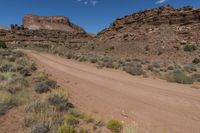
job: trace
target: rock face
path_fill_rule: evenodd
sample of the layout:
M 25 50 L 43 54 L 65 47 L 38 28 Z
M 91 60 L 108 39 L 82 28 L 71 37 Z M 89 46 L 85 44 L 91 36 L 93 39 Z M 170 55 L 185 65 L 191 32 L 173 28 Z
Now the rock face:
M 89 42 L 87 41 L 90 40 L 91 36 L 86 33 L 70 32 L 63 31 L 57 30 L 32 30 L 26 29 L 24 30 L 20 30 L 16 31 L 10 30 L 0 30 L 0 41 L 2 41 L 6 42 L 8 46 L 13 47 L 17 47 L 42 48 L 51 48 L 60 47 L 67 48 L 75 50 L 81 49 L 80 48 Z
M 86 32 L 80 27 L 70 22 L 70 21 L 67 17 L 61 16 L 38 16 L 32 15 L 28 15 L 23 18 L 23 24 L 24 28 L 30 29 L 33 30 L 47 29 L 50 30 L 60 30 L 69 32 L 73 32 L 84 33 Z
M 198 55 L 198 52 L 200 52 L 200 9 L 189 6 L 181 8 L 174 8 L 170 6 L 163 6 L 165 7 L 156 8 L 135 13 L 118 19 L 114 22 L 106 29 L 100 32 L 95 40 L 92 44 L 97 44 L 95 45 L 88 45 L 89 49 L 93 47 L 95 53 L 100 53 L 104 54 L 131 57 L 135 58 L 168 59 L 172 60 L 177 59 L 186 59 L 191 62 L 191 57 Z M 190 45 L 190 44 L 198 46 L 198 50 L 192 53 L 194 54 L 189 54 L 183 50 L 185 45 Z M 181 44 L 185 41 L 184 45 Z M 112 50 L 109 49 L 112 48 Z
M 99 33 L 100 34 L 102 34 L 108 31 L 109 30 L 121 31 L 125 28 L 133 29 L 136 28 L 140 27 L 145 24 L 156 26 L 163 25 L 163 24 L 172 25 L 178 24 L 179 25 L 186 25 L 191 24 L 200 23 L 200 9 L 196 9 L 190 6 L 189 6 L 182 8 L 177 9 L 170 6 L 166 6 L 158 8 L 157 8 L 144 11 L 132 14 L 133 15 L 129 15 L 122 18 L 118 18 L 115 22 L 111 24 L 109 28 Z
M 35 48 L 33 47 L 42 48 L 51 48 L 53 49 L 59 47 L 63 47 L 69 49 L 77 50 L 81 48 L 83 46 L 88 43 L 88 42 L 91 38 L 91 36 L 85 32 L 82 28 L 70 22 L 68 18 L 67 17 L 59 16 L 54 16 L 50 17 L 28 15 L 23 18 L 23 24 L 21 28 L 17 25 L 11 25 L 11 30 L 7 30 L 3 29 L 0 30 L 0 41 L 2 41 L 6 42 L 8 46 L 15 47 L 28 47 Z

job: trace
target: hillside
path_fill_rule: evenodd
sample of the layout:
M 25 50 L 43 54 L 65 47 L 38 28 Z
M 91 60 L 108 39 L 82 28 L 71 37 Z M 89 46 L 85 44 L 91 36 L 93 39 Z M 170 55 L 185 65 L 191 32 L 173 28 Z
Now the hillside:
M 182 8 L 174 8 L 170 6 L 162 7 L 143 11 L 126 16 L 122 18 L 119 18 L 114 22 L 106 29 L 97 34 L 97 38 L 89 44 L 93 44 L 85 48 L 87 49 L 94 49 L 94 52 L 110 55 L 124 56 L 128 57 L 141 58 L 164 60 L 163 59 L 176 61 L 181 59 L 183 61 L 191 62 L 192 59 L 198 55 L 200 49 L 192 52 L 193 53 L 184 51 L 184 49 L 188 44 L 199 48 L 200 39 L 200 35 L 199 31 L 200 27 L 200 10 L 189 6 Z

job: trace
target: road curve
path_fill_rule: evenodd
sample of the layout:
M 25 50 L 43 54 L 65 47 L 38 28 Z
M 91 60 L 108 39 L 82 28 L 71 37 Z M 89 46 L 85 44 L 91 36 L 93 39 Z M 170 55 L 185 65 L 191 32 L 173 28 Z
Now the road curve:
M 60 85 L 67 89 L 65 90 L 70 93 L 72 101 L 77 107 L 86 112 L 98 115 L 107 120 L 112 119 L 118 119 L 129 125 L 136 124 L 139 133 L 200 133 L 200 90 L 196 89 L 192 89 L 189 85 L 183 85 L 172 83 L 168 83 L 165 81 L 150 78 L 134 77 L 122 71 L 107 69 L 97 69 L 93 64 L 87 63 L 82 63 L 72 60 L 65 59 L 60 57 L 45 53 L 42 53 L 34 51 L 25 51 L 33 59 L 57 80 Z

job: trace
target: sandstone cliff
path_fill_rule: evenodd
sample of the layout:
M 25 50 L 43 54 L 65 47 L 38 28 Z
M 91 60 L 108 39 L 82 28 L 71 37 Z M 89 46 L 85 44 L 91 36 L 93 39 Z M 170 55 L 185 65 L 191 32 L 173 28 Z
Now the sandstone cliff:
M 61 16 L 38 16 L 32 15 L 28 15 L 23 18 L 23 26 L 28 29 L 35 30 L 45 29 L 52 30 L 60 30 L 70 32 L 75 32 L 84 33 L 85 31 L 80 27 L 76 25 L 71 22 L 70 21 L 67 17 Z

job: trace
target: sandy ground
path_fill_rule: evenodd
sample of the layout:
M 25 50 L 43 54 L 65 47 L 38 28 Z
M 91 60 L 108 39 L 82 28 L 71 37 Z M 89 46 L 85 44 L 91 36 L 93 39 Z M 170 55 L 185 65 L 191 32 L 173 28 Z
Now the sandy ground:
M 188 85 L 184 85 L 173 83 L 169 83 L 165 81 L 151 78 L 135 77 L 125 73 L 126 72 L 109 69 L 98 69 L 93 64 L 87 63 L 82 63 L 72 60 L 63 59 L 63 58 L 49 54 L 32 51 L 26 51 L 35 61 L 51 74 L 58 82 L 62 86 L 70 93 L 72 101 L 77 107 L 83 111 L 96 115 L 106 120 L 113 119 L 118 119 L 124 122 L 125 125 L 137 125 L 138 131 L 140 133 L 200 133 L 200 89 L 195 89 Z

